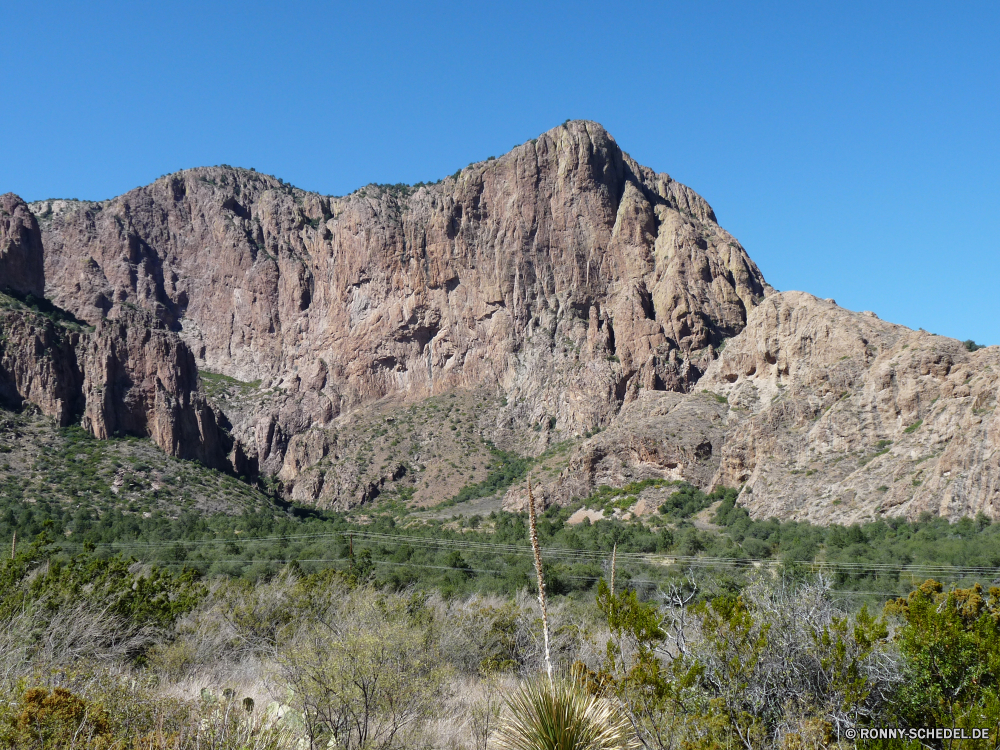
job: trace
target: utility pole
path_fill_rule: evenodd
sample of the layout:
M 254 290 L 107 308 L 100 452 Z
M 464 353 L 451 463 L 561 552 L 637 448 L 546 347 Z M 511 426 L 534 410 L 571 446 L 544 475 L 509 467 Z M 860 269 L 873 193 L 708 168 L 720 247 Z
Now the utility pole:
M 14 560 L 16 555 L 16 548 L 17 540 L 16 529 L 13 534 L 12 543 L 11 560 Z

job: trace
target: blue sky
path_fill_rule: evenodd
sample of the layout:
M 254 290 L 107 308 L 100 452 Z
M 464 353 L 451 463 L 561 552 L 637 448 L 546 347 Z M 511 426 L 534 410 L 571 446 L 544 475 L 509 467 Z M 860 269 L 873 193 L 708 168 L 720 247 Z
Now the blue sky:
M 599 120 L 638 161 L 690 185 L 712 203 L 722 224 L 741 240 L 775 288 L 806 290 L 852 309 L 871 309 L 885 319 L 963 339 L 1000 345 L 1000 146 L 1000 5 L 993 3 L 749 3 L 745 2 L 340 4 L 319 2 L 21 3 L 5 7 L 0 59 L 0 192 L 13 191 L 30 200 L 51 197 L 108 198 L 178 169 L 224 162 L 274 174 L 306 189 L 342 195 L 365 183 L 434 180 L 474 160 L 500 154 L 571 117 Z

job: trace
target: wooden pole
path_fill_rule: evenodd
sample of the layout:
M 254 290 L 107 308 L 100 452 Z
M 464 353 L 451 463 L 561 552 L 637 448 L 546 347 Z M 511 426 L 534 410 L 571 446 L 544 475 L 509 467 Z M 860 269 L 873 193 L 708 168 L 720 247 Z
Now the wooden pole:
M 16 555 L 16 548 L 17 540 L 16 529 L 13 534 L 12 545 L 11 560 L 14 560 Z

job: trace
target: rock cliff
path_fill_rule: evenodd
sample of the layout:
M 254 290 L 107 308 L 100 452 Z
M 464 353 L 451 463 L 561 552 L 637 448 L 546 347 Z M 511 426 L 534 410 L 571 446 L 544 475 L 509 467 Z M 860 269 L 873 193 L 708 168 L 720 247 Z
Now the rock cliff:
M 30 209 L 19 197 L 11 193 L 0 195 L 0 291 L 7 291 L 19 295 L 30 295 L 41 298 L 44 292 L 42 241 L 37 221 Z
M 569 122 L 501 157 L 472 165 L 439 183 L 411 188 L 369 186 L 341 199 L 304 192 L 255 172 L 222 167 L 184 171 L 105 203 L 49 202 L 33 205 L 41 219 L 46 253 L 46 293 L 59 305 L 92 324 L 130 304 L 144 309 L 187 341 L 201 368 L 246 382 L 259 381 L 268 398 L 230 418 L 250 470 L 279 475 L 293 485 L 304 455 L 294 438 L 313 428 L 334 429 L 336 417 L 385 397 L 414 401 L 455 389 L 487 385 L 508 403 L 486 435 L 500 444 L 516 444 L 526 426 L 543 422 L 568 435 L 609 423 L 640 389 L 686 391 L 712 360 L 712 346 L 742 329 L 748 312 L 770 289 L 739 243 L 717 224 L 711 207 L 687 187 L 637 164 L 594 122 Z M 550 436 L 547 431 L 523 450 L 541 450 Z
M 587 494 L 601 484 L 617 485 L 647 477 L 683 478 L 700 486 L 744 486 L 739 500 L 757 517 L 848 523 L 888 516 L 915 518 L 925 512 L 953 518 L 980 513 L 1000 518 L 1000 419 L 995 412 L 1000 384 L 1000 347 L 970 352 L 958 341 L 884 322 L 869 312 L 855 313 L 801 292 L 773 293 L 750 313 L 745 330 L 728 341 L 690 395 L 648 393 L 625 409 L 609 430 L 577 447 L 565 471 L 541 490 L 555 502 Z M 517 508 L 523 501 L 523 487 L 510 491 L 507 504 Z
M 95 436 L 103 438 L 121 434 L 150 436 L 159 447 L 174 456 L 196 459 L 219 468 L 226 464 L 214 413 L 199 392 L 197 367 L 185 344 L 146 313 L 125 307 L 116 311 L 116 319 L 97 319 L 95 328 L 89 328 L 40 296 L 44 286 L 42 246 L 37 224 L 24 203 L 10 194 L 0 197 L 0 281 L 8 293 L 0 294 L 0 401 L 8 408 L 20 409 L 27 401 L 64 427 L 78 418 Z
M 969 352 L 957 341 L 903 328 L 801 293 L 775 293 L 738 242 L 719 226 L 710 205 L 688 188 L 633 161 L 597 123 L 567 122 L 501 157 L 473 164 L 432 185 L 370 186 L 337 198 L 302 191 L 270 176 L 224 166 L 183 171 L 104 202 L 46 201 L 30 205 L 38 223 L 14 197 L 4 196 L 0 249 L 22 296 L 39 277 L 22 270 L 44 244 L 44 291 L 50 299 L 96 330 L 59 330 L 19 309 L 8 313 L 0 387 L 64 421 L 77 413 L 97 436 L 122 431 L 152 435 L 165 450 L 231 466 L 240 474 L 276 476 L 288 498 L 330 507 L 350 507 L 391 491 L 425 505 L 453 496 L 463 485 L 483 481 L 498 449 L 537 455 L 565 451 L 535 477 L 547 502 L 565 502 L 605 485 L 652 477 L 743 486 L 741 501 L 756 515 L 847 522 L 881 515 L 1000 515 L 996 417 L 998 348 Z M 525 488 L 515 485 L 505 499 L 511 507 L 522 502 Z
M 140 311 L 120 310 L 117 318 L 98 321 L 94 333 L 81 337 L 76 349 L 77 361 L 83 376 L 81 385 L 83 404 L 82 425 L 99 439 L 121 434 L 148 436 L 164 451 L 178 457 L 195 459 L 215 468 L 227 467 L 226 452 L 216 421 L 216 415 L 199 391 L 198 372 L 191 352 L 176 335 L 159 327 Z
M 698 385 L 728 397 L 730 407 L 728 428 L 715 481 L 732 486 L 746 483 L 741 499 L 755 515 L 819 521 L 850 522 L 885 514 L 916 518 L 922 511 L 953 518 L 983 512 L 993 518 L 1000 517 L 1000 420 L 996 412 L 1000 375 L 1000 347 L 970 352 L 958 341 L 880 321 L 871 313 L 854 313 L 801 292 L 774 295 L 752 312 L 746 329 L 729 343 Z

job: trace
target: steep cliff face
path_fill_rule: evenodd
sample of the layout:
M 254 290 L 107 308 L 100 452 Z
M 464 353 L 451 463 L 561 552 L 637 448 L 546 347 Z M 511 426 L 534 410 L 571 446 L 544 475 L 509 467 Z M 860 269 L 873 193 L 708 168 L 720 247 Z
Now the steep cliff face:
M 225 462 L 214 414 L 198 390 L 198 375 L 193 356 L 177 335 L 165 330 L 147 314 L 126 308 L 118 309 L 114 320 L 100 319 L 92 330 L 39 296 L 44 286 L 42 250 L 38 228 L 24 203 L 10 195 L 0 198 L 5 213 L 0 219 L 5 234 L 0 239 L 0 280 L 6 281 L 9 294 L 0 294 L 0 401 L 5 407 L 18 409 L 30 402 L 63 427 L 79 418 L 97 438 L 120 434 L 148 436 L 163 450 L 175 456 L 198 459 L 211 466 L 222 466 Z
M 156 327 L 144 313 L 122 310 L 116 319 L 99 321 L 94 333 L 82 338 L 77 348 L 77 357 L 83 376 L 81 385 L 83 401 L 82 425 L 99 439 L 121 434 L 149 436 L 163 451 L 178 457 L 196 459 L 212 467 L 221 468 L 227 466 L 214 412 L 199 392 L 197 369 L 191 352 L 176 335 Z
M 264 175 L 224 167 L 184 171 L 104 203 L 49 202 L 33 205 L 44 227 L 47 293 L 58 304 L 92 323 L 132 303 L 148 311 L 188 342 L 202 368 L 249 382 L 258 381 L 277 396 L 233 419 L 233 431 L 251 466 L 294 482 L 298 469 L 285 460 L 294 436 L 314 427 L 330 427 L 338 415 L 386 396 L 415 400 L 458 388 L 489 385 L 509 403 L 488 436 L 502 443 L 515 440 L 523 427 L 543 420 L 570 434 L 608 423 L 641 389 L 685 391 L 712 360 L 712 345 L 738 332 L 769 288 L 736 239 L 719 227 L 708 204 L 688 188 L 638 165 L 594 122 L 570 122 L 495 160 L 474 164 L 438 184 L 400 190 L 370 186 L 342 199 L 300 191 Z
M 740 500 L 754 516 L 847 523 L 887 516 L 917 517 L 924 512 L 953 518 L 980 513 L 1000 518 L 1000 419 L 996 411 L 1000 380 L 1000 347 L 970 352 L 958 341 L 884 322 L 869 312 L 855 313 L 801 292 L 774 293 L 752 311 L 743 332 L 729 340 L 690 395 L 649 393 L 625 409 L 609 430 L 577 447 L 566 471 L 543 487 L 540 493 L 555 502 L 586 495 L 601 484 L 617 485 L 647 477 L 681 478 L 706 488 L 714 485 L 743 486 Z M 516 508 L 523 500 L 523 488 L 514 488 L 505 501 Z
M 43 253 L 40 231 L 34 215 L 18 196 L 8 193 L 0 197 L 0 406 L 18 409 L 26 402 L 33 403 L 61 425 L 68 425 L 81 408 L 79 388 L 82 377 L 76 364 L 75 348 L 79 341 L 78 327 L 62 326 L 54 316 L 47 317 L 24 303 L 41 297 L 44 286 Z
M 27 402 L 37 405 L 45 415 L 53 418 L 62 426 L 69 424 L 82 408 L 80 389 L 82 377 L 77 365 L 75 348 L 79 341 L 79 333 L 58 324 L 26 308 L 13 298 L 0 294 L 0 407 L 19 409 Z
M 40 298 L 44 292 L 42 241 L 37 221 L 27 204 L 16 195 L 9 193 L 0 196 L 0 291 L 8 291 L 21 295 L 31 294 Z
M 916 516 L 925 511 L 953 518 L 983 512 L 996 519 L 1000 514 L 1000 423 L 996 410 L 1000 378 L 1000 348 L 992 347 L 969 353 L 959 341 L 883 322 L 870 313 L 854 313 L 804 293 L 787 293 L 773 296 L 751 313 L 747 328 L 729 344 L 698 385 L 729 397 L 729 424 L 716 481 L 732 486 L 747 483 L 741 499 L 755 515 L 846 522 L 886 515 Z
M 77 412 L 98 436 L 124 430 L 153 436 L 165 450 L 219 464 L 223 451 L 239 474 L 276 475 L 291 499 L 349 508 L 403 483 L 399 495 L 429 505 L 486 478 L 493 445 L 535 455 L 558 443 L 569 454 L 561 468 L 547 463 L 538 494 L 561 503 L 605 485 L 656 477 L 745 486 L 741 498 L 754 514 L 843 522 L 885 515 L 1000 513 L 996 408 L 998 349 L 969 353 L 956 341 L 906 329 L 801 293 L 775 294 L 737 241 L 719 227 L 708 204 L 685 186 L 636 164 L 595 122 L 570 122 L 498 158 L 471 165 L 437 184 L 412 187 L 371 185 L 341 199 L 308 193 L 254 172 L 224 167 L 187 170 L 106 202 L 50 201 L 33 204 L 45 249 L 45 294 L 96 328 L 95 332 L 54 330 L 34 318 L 10 318 L 0 373 L 0 392 L 39 404 L 62 421 Z M 0 237 L 11 269 L 37 245 L 33 219 L 10 197 Z M 235 442 L 224 451 L 215 424 L 219 411 Z M 505 502 L 517 507 L 525 488 L 513 487 Z

